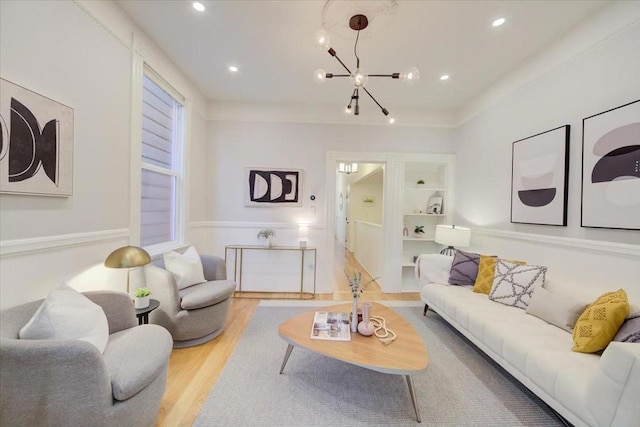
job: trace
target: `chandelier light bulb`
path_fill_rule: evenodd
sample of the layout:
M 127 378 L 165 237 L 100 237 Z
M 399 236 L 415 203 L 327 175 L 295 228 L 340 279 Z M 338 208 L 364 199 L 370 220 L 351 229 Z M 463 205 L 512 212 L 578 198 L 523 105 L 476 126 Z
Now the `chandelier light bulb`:
M 365 86 L 368 80 L 368 76 L 362 69 L 358 68 L 350 75 L 350 79 L 355 88 L 360 88 Z
M 392 125 L 396 124 L 397 120 L 398 119 L 394 116 L 388 116 L 387 119 L 387 123 L 388 125 Z
M 350 107 L 349 105 L 345 107 L 345 113 L 350 115 L 351 113 L 352 115 L 352 110 L 351 105 Z
M 419 71 L 416 67 L 411 67 L 404 71 L 402 75 L 402 79 L 405 83 L 410 85 L 414 83 L 418 80 L 420 76 Z
M 193 2 L 192 7 L 197 11 L 202 12 L 205 10 L 205 6 L 202 3 L 198 2 Z
M 324 69 L 317 69 L 314 73 L 314 81 L 317 83 L 324 83 L 326 79 L 326 73 Z
M 330 47 L 330 38 L 329 34 L 326 30 L 322 29 L 318 31 L 314 34 L 315 43 L 321 50 L 328 50 Z

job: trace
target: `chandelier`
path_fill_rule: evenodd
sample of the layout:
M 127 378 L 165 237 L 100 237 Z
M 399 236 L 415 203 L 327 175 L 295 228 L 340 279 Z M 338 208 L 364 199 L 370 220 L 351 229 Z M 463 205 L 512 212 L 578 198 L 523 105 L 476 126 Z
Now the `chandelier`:
M 356 163 L 344 163 L 340 162 L 338 166 L 338 172 L 347 174 L 356 173 L 358 172 L 358 164 Z
M 349 27 L 353 30 L 357 32 L 354 47 L 354 55 L 356 59 L 356 69 L 352 72 L 338 56 L 336 52 L 330 45 L 330 38 L 328 32 L 323 29 L 319 30 L 315 35 L 315 42 L 323 49 L 327 49 L 327 52 L 338 61 L 349 74 L 343 74 L 327 73 L 324 69 L 319 69 L 314 72 L 314 78 L 316 82 L 322 83 L 328 79 L 336 77 L 348 77 L 355 88 L 352 93 L 348 104 L 344 110 L 348 114 L 360 115 L 359 106 L 360 90 L 364 91 L 380 109 L 382 113 L 386 116 L 389 124 L 395 124 L 395 117 L 389 115 L 389 111 L 379 103 L 366 87 L 369 77 L 384 77 L 403 80 L 406 84 L 412 84 L 419 79 L 419 70 L 415 67 L 410 67 L 404 73 L 381 74 L 366 74 L 360 66 L 360 59 L 358 55 L 358 43 L 360 31 L 366 29 L 369 23 L 366 16 L 362 14 L 356 14 L 349 19 Z

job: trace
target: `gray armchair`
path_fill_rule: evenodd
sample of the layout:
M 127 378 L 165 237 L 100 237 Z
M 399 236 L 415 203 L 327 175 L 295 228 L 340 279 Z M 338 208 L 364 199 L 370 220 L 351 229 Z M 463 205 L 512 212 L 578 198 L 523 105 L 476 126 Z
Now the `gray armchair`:
M 109 326 L 109 339 L 103 355 L 92 343 L 76 340 L 27 340 L 18 338 L 19 331 L 29 320 L 41 304 L 41 300 L 4 310 L 0 314 L 0 426 L 82 426 L 154 426 L 165 389 L 172 337 L 165 329 L 155 325 L 138 326 L 131 299 L 126 293 L 113 291 L 91 291 L 83 294 L 104 309 Z
M 153 297 L 161 302 L 159 308 L 150 313 L 150 322 L 163 326 L 171 333 L 174 341 L 174 348 L 183 348 L 201 344 L 212 340 L 223 332 L 230 305 L 230 299 L 237 285 L 232 281 L 226 279 L 226 266 L 224 261 L 221 257 L 200 255 L 203 266 L 204 276 L 207 282 L 195 285 L 179 290 L 172 273 L 164 269 L 164 263 L 163 259 L 154 260 L 152 264 L 145 267 L 146 279 L 146 286 L 153 291 Z

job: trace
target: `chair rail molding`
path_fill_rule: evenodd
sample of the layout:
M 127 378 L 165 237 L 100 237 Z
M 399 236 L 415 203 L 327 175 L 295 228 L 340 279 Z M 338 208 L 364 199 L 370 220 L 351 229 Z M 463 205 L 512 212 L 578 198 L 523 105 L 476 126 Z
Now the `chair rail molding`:
M 563 246 L 576 249 L 617 254 L 636 258 L 640 258 L 640 245 L 627 244 L 621 243 L 574 238 L 536 234 L 512 231 L 482 228 L 473 228 L 472 233 L 495 238 L 521 240 L 556 246 Z
M 191 229 L 204 228 L 233 228 L 254 229 L 258 228 L 261 229 L 265 228 L 280 229 L 295 229 L 297 230 L 300 224 L 293 222 L 279 222 L 275 223 L 259 222 L 229 221 L 197 221 L 189 223 L 188 227 Z M 314 229 L 323 230 L 327 226 L 323 223 L 308 224 L 309 229 Z
M 0 241 L 0 257 L 23 255 L 38 252 L 56 250 L 61 248 L 70 247 L 83 246 L 101 242 L 114 240 L 129 239 L 129 228 L 116 229 L 56 235 L 21 239 L 6 240 Z

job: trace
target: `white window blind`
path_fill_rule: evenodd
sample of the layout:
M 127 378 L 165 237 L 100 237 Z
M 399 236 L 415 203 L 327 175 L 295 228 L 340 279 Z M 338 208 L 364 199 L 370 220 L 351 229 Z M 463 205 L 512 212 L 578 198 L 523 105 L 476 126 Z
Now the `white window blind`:
M 183 145 L 183 105 L 147 76 L 145 74 L 143 82 L 142 152 L 140 245 L 144 247 L 170 242 L 176 240 L 176 215 L 179 196 L 178 192 L 181 167 L 180 162 Z

